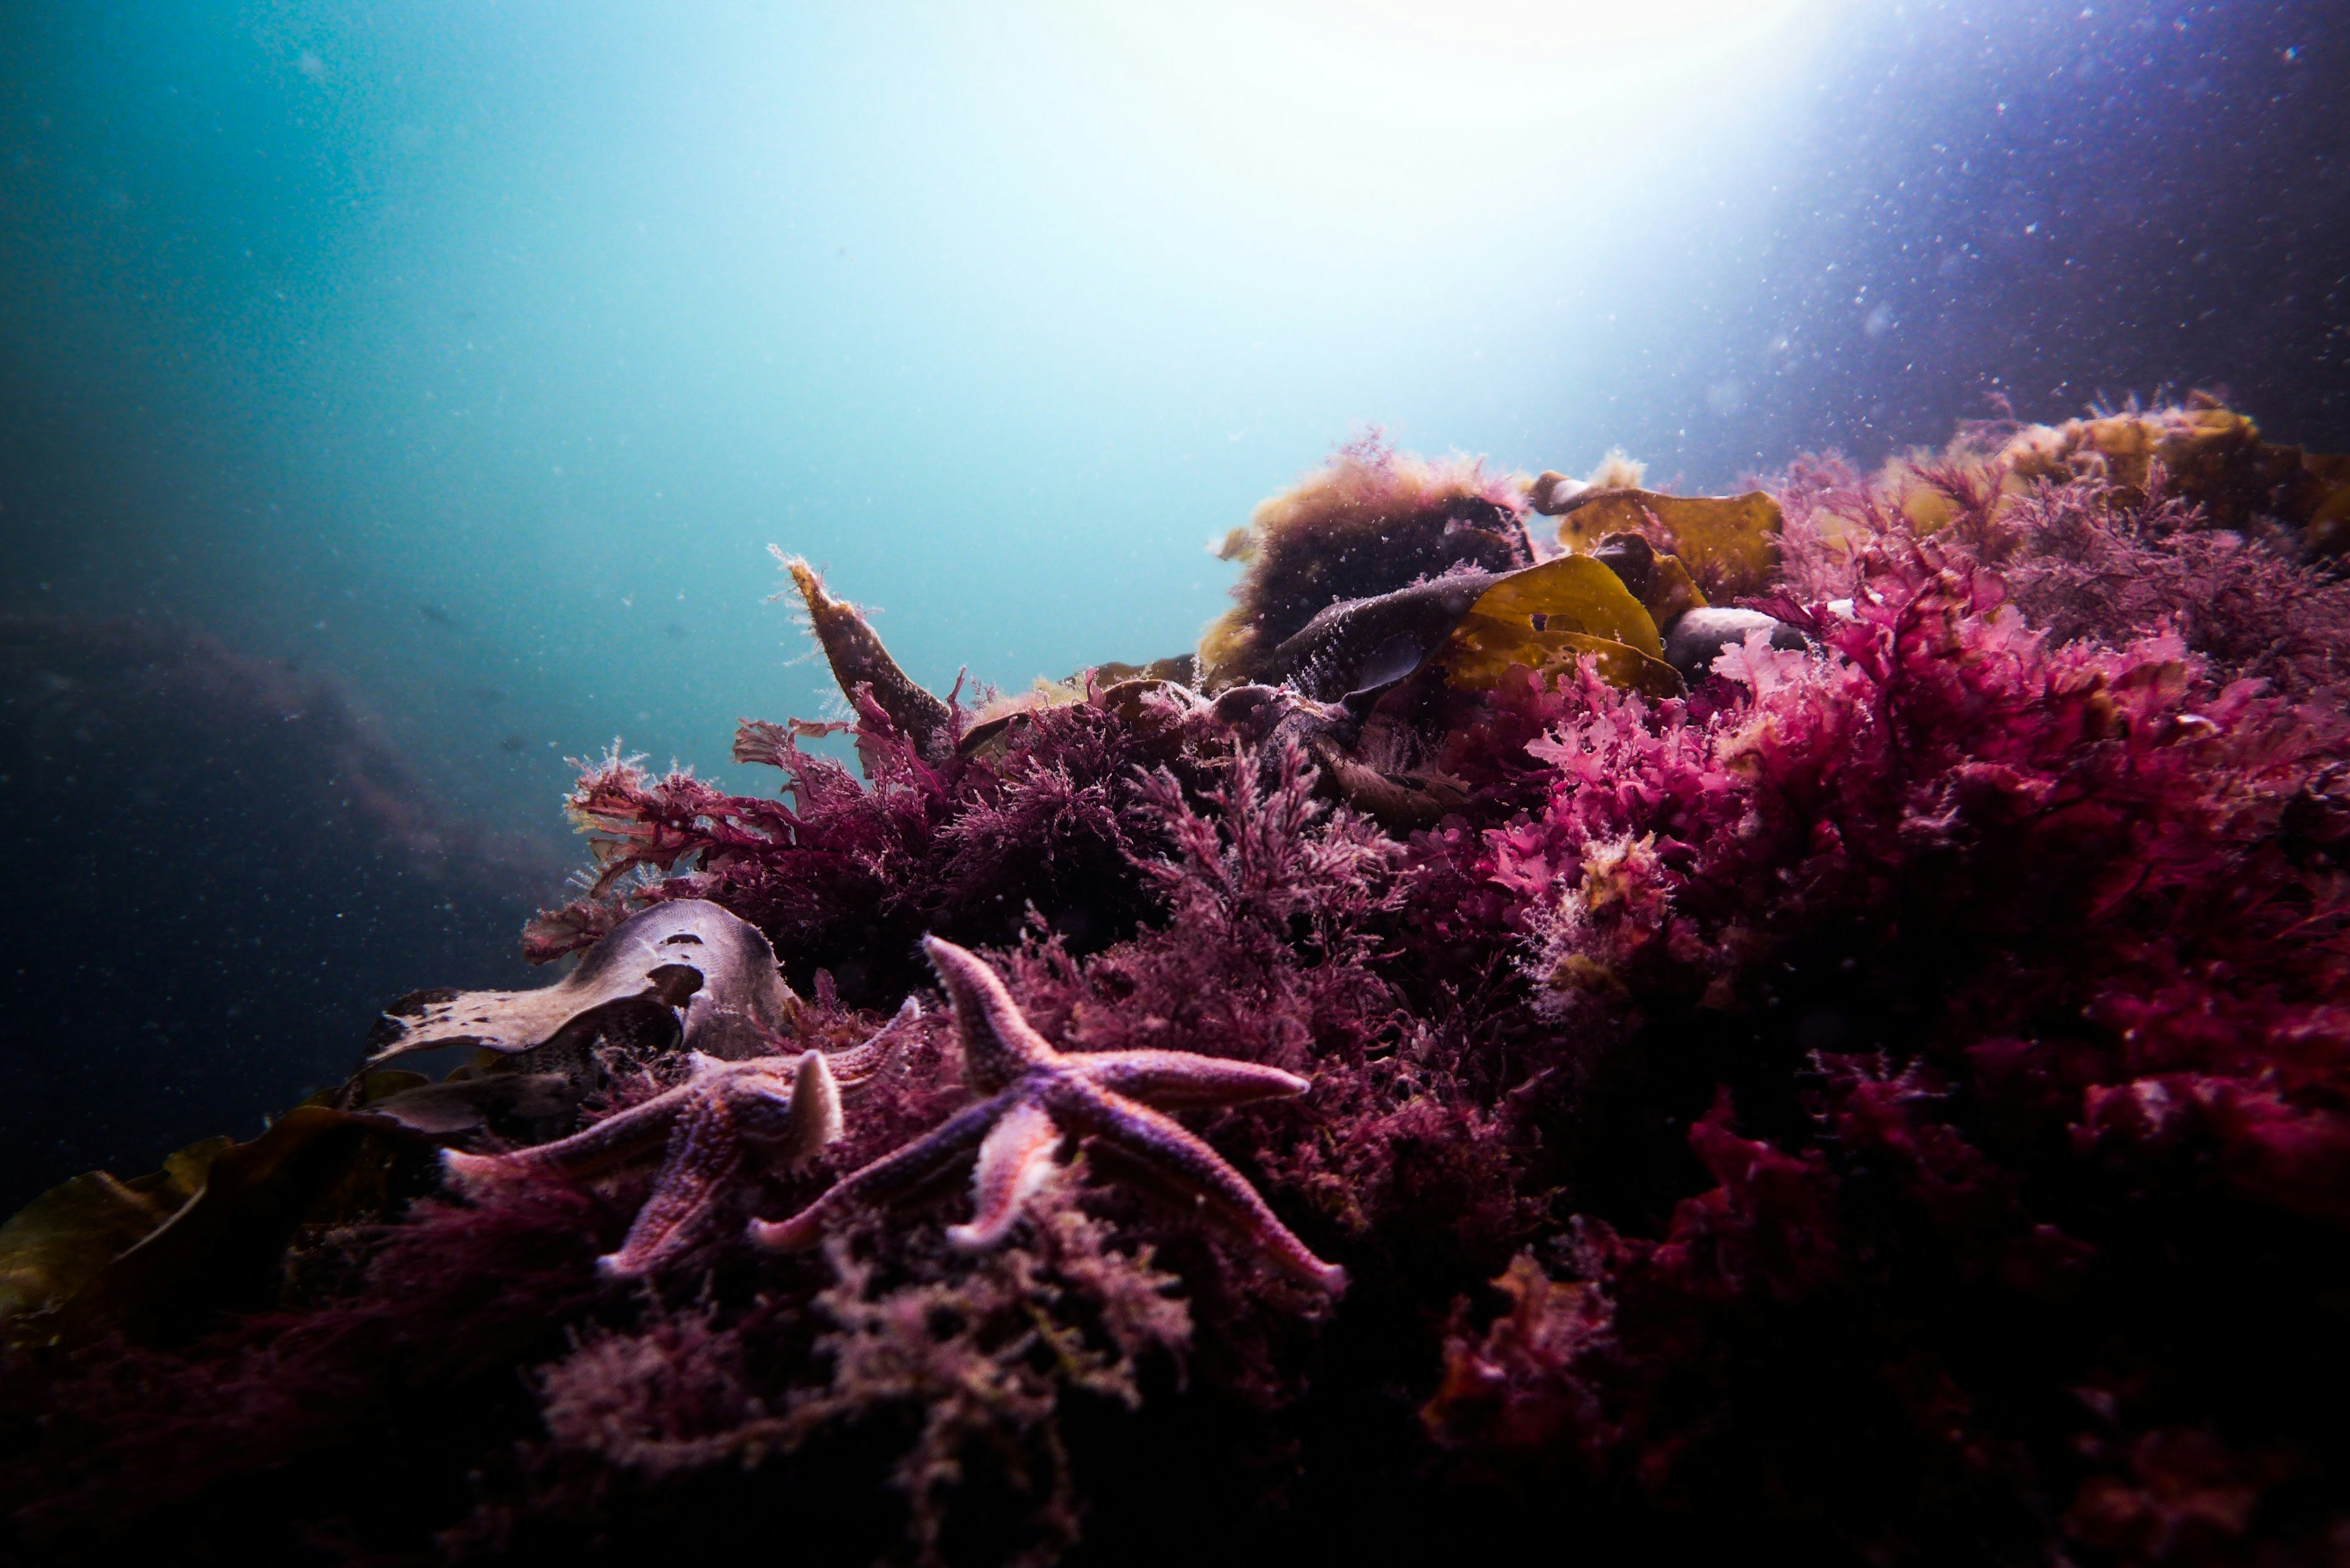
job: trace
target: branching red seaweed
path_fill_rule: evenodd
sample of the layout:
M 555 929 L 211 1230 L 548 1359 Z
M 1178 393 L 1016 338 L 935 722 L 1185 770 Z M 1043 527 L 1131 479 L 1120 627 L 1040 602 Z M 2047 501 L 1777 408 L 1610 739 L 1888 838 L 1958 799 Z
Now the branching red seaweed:
M 1109 1138 L 1035 1141 L 975 1245 L 950 1137 L 936 1183 L 846 1204 L 822 1251 L 764 1252 L 744 1237 L 971 1113 L 972 1084 L 934 995 L 820 1161 L 732 1161 L 698 1189 L 695 1236 L 630 1283 L 595 1272 L 644 1205 L 650 1165 L 513 1156 L 471 1201 L 431 1195 L 431 1159 L 395 1168 L 377 1222 L 298 1228 L 279 1303 L 172 1345 L 21 1337 L 1 1387 L 9 1551 L 31 1560 L 96 1560 L 166 1542 L 504 1559 L 785 1549 L 813 1561 L 1422 1560 L 1534 1538 L 1606 1560 L 1785 1552 L 1828 1563 L 2321 1563 L 2350 1538 L 2350 598 L 2299 535 L 2166 480 L 2162 454 L 2052 470 L 2026 431 L 1998 429 L 1874 476 L 1808 459 L 1770 486 L 1786 524 L 1766 608 L 1806 642 L 1757 629 L 1669 697 L 1616 686 L 1594 659 L 1446 690 L 1426 670 L 1326 700 L 1242 684 L 1211 698 L 1160 674 L 1089 677 L 981 723 L 953 702 L 848 680 L 858 769 L 804 746 L 813 725 L 743 724 L 734 760 L 781 774 L 777 792 L 741 794 L 612 754 L 587 766 L 570 806 L 597 862 L 581 900 L 533 926 L 538 957 L 587 948 L 645 905 L 707 898 L 759 928 L 800 997 L 774 1051 L 840 1051 L 930 982 L 920 940 L 960 944 L 1062 1064 L 1097 1053 L 1182 1053 L 1199 1074 L 1279 1080 L 1285 1097 L 1176 1106 L 1219 1175 L 1263 1200 L 1253 1232 Z M 1342 500 L 1417 521 L 1407 582 L 1515 541 L 1523 494 L 1510 481 L 1357 452 L 1302 496 L 1326 507 L 1279 545 L 1303 582 L 1318 537 L 1367 547 Z M 579 1149 L 657 1120 L 684 1070 L 639 1042 L 598 1040 Z M 1274 1232 L 1351 1280 L 1338 1298 L 1262 1266 Z M 825 596 L 837 662 L 873 670 L 888 659 L 852 607 Z M 2161 429 L 2232 431 L 2206 409 Z

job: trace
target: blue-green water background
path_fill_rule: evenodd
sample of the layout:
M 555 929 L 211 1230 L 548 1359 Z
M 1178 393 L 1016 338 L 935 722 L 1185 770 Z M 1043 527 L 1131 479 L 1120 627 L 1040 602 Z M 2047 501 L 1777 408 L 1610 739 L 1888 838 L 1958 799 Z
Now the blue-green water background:
M 2008 397 L 2028 417 L 2068 415 L 2093 397 L 2224 382 L 2282 439 L 2349 447 L 2350 129 L 2343 29 L 2325 5 L 1656 5 L 1650 7 L 1167 5 L 1035 6 L 349 3 L 18 4 L 0 57 L 0 610 L 168 615 L 340 684 L 447 810 L 569 854 L 555 806 L 572 756 L 623 743 L 721 775 L 736 720 L 825 712 L 829 685 L 774 592 L 770 542 L 813 557 L 923 681 L 1001 684 L 1187 648 L 1231 584 L 1202 545 L 1367 425 L 1411 448 L 1578 472 L 1620 443 L 1661 478 L 1711 490 L 1825 445 L 1869 462 Z M 42 876 L 99 877 L 102 854 L 44 829 L 31 846 Z M 349 1057 L 340 1034 L 257 1073 L 272 1095 Z M 196 833 L 185 874 L 233 890 L 240 850 Z M 382 965 L 331 1003 L 357 1032 L 380 999 Z M 415 973 L 412 984 L 481 981 L 511 961 L 484 950 L 473 973 Z M 177 1051 L 255 1051 L 198 1029 Z

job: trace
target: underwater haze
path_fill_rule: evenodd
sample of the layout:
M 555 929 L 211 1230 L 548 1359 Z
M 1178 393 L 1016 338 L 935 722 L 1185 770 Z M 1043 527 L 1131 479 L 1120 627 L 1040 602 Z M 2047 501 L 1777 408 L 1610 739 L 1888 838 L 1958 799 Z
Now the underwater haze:
M 1711 492 L 1825 447 L 1867 465 L 2006 402 L 2022 418 L 2213 385 L 2282 441 L 2350 449 L 2350 31 L 2332 4 L 1376 4 L 1057 5 L 224 3 L 20 4 L 0 51 L 0 606 L 12 621 L 5 792 L 17 864 L 70 886 L 78 947 L 11 967 L 10 1116 L 42 1118 L 1 1199 L 99 1163 L 145 1169 L 178 1139 L 233 1130 L 349 1067 L 378 1007 L 405 988 L 513 979 L 515 929 L 575 858 L 556 805 L 579 758 L 613 743 L 723 776 L 738 718 L 832 713 L 839 699 L 785 604 L 768 545 L 809 557 L 930 689 L 1002 687 L 1188 649 L 1235 578 L 1204 546 L 1366 428 L 1411 450 L 1582 473 L 1620 445 L 1662 483 Z M 100 665 L 134 685 L 167 665 L 261 725 L 333 710 L 332 743 L 213 758 L 211 708 L 148 679 L 141 720 L 91 740 Z M 124 1119 L 43 1041 L 95 1038 L 106 1076 L 176 1084 L 166 1119 Z M 374 826 L 286 849 L 363 775 Z M 13 952 L 50 940 L 57 911 L 18 907 Z

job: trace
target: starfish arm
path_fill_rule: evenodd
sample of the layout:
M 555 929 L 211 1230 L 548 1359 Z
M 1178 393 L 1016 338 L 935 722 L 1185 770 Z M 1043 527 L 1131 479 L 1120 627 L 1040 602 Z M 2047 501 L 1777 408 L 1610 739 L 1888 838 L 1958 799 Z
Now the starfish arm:
M 952 1004 L 968 1080 L 976 1093 L 990 1094 L 1002 1090 L 1031 1068 L 1054 1062 L 1058 1054 L 1028 1023 L 996 973 L 971 951 L 936 937 L 925 937 L 924 948 Z
M 560 1173 L 573 1177 L 592 1176 L 619 1165 L 662 1141 L 685 1106 L 700 1093 L 700 1085 L 691 1080 L 635 1106 L 606 1117 L 581 1131 L 561 1139 L 497 1155 L 472 1155 L 452 1149 L 442 1152 L 443 1172 L 460 1190 L 472 1190 L 502 1176 L 536 1172 Z
M 708 1213 L 719 1185 L 733 1173 L 740 1158 L 740 1134 L 723 1101 L 717 1096 L 698 1096 L 678 1117 L 653 1191 L 639 1210 L 620 1249 L 598 1260 L 598 1272 L 608 1278 L 638 1278 L 649 1273 L 691 1245 Z
M 830 1054 L 827 1064 L 837 1078 L 853 1085 L 880 1070 L 908 1038 L 911 1025 L 923 1016 L 919 1001 L 910 995 L 889 1023 L 861 1044 Z
M 823 1053 L 811 1050 L 799 1056 L 788 1088 L 778 1072 L 737 1075 L 723 1087 L 725 1103 L 743 1140 L 763 1147 L 775 1162 L 789 1169 L 806 1164 L 843 1133 L 840 1091 Z
M 967 1107 L 930 1133 L 847 1175 L 805 1209 L 781 1221 L 752 1220 L 748 1232 L 754 1242 L 774 1251 L 797 1251 L 817 1244 L 827 1224 L 848 1207 L 886 1201 L 918 1186 L 978 1147 L 1009 1103 L 1010 1096 L 1001 1096 Z
M 827 1059 L 821 1052 L 804 1052 L 795 1073 L 790 1122 L 776 1155 L 790 1168 L 801 1167 L 817 1157 L 824 1147 L 842 1137 L 845 1128 L 839 1087 Z
M 1061 1067 L 1102 1089 L 1163 1108 L 1186 1108 L 1236 1105 L 1303 1094 L 1311 1087 L 1310 1080 L 1262 1064 L 1170 1050 L 1139 1050 L 1116 1052 L 1064 1054 Z
M 972 1179 L 976 1211 L 972 1223 L 951 1227 L 946 1233 L 951 1243 L 963 1251 L 983 1251 L 999 1243 L 1020 1216 L 1023 1208 L 1053 1170 L 1053 1154 L 1063 1135 L 1044 1109 L 1032 1101 L 1023 1100 L 998 1119 L 982 1145 Z
M 1235 1223 L 1253 1246 L 1284 1271 L 1337 1295 L 1347 1283 L 1345 1269 L 1317 1258 L 1279 1219 L 1243 1177 L 1202 1140 L 1167 1116 L 1070 1075 L 1056 1075 L 1046 1092 L 1045 1104 L 1057 1119 L 1100 1138 L 1163 1172 Z

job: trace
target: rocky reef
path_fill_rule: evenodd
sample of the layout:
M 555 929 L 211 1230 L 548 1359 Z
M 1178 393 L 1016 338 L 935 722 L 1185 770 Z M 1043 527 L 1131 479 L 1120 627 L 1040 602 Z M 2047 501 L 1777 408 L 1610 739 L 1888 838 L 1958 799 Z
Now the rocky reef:
M 148 1178 L 79 1177 L 0 1229 L 0 1472 L 10 1558 L 86 1563 L 163 1548 L 206 1562 L 619 1561 L 722 1550 L 837 1563 L 1448 1561 L 1533 1541 L 1597 1562 L 1789 1552 L 1818 1563 L 2322 1563 L 2350 1541 L 2350 588 L 2334 569 L 2350 476 L 2210 401 L 2047 427 L 1985 423 L 1871 474 L 1810 458 L 1731 498 L 1664 494 L 1618 462 L 1586 483 L 1351 446 L 1232 535 L 1243 581 L 1198 650 L 975 700 L 923 691 L 805 561 L 785 564 L 853 717 L 742 726 L 732 756 L 777 785 L 744 794 L 615 753 L 587 764 L 568 806 L 594 857 L 577 900 L 531 922 L 525 950 L 577 966 L 536 992 L 421 992 L 390 1007 L 362 1071 L 248 1142 L 197 1145 Z M 455 1045 L 471 1054 L 439 1078 L 394 1064 Z
M 510 929 L 563 881 L 559 846 L 482 830 L 438 797 L 387 734 L 323 676 L 237 652 L 197 628 L 159 618 L 0 614 L 0 852 L 41 885 L 15 900 L 0 932 L 14 958 L 0 967 L 0 1010 L 23 1031 L 0 1097 L 0 1207 L 14 1208 L 75 1169 L 140 1159 L 210 1131 L 256 1128 L 290 1098 L 349 1070 L 350 1035 L 383 997 L 510 946 Z

